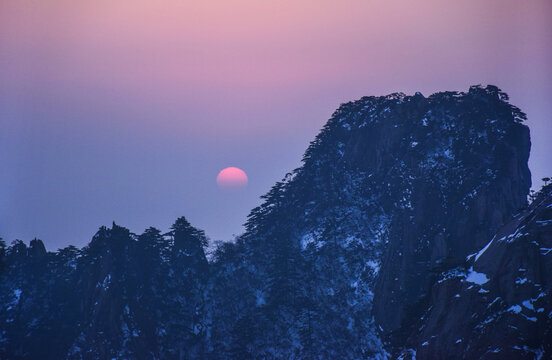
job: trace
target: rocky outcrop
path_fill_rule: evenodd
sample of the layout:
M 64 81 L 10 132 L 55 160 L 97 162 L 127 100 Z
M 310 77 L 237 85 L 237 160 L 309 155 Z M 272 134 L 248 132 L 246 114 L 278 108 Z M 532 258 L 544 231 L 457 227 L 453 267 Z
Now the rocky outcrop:
M 550 273 L 552 266 L 552 185 L 543 188 L 530 206 L 522 211 L 500 228 L 488 243 L 477 252 L 469 256 L 463 266 L 449 270 L 433 285 L 428 309 L 419 323 L 419 328 L 408 338 L 411 348 L 404 353 L 404 359 L 410 353 L 416 353 L 416 359 L 543 359 L 552 354 L 552 280 Z
M 366 153 L 357 153 L 358 158 L 364 158 L 366 154 L 381 154 L 388 158 L 376 159 L 375 164 L 392 164 L 391 169 L 383 169 L 392 188 L 402 190 L 408 206 L 402 211 L 396 211 L 390 227 L 388 244 L 382 256 L 382 268 L 375 286 L 374 313 L 376 320 L 392 343 L 402 344 L 408 324 L 421 315 L 419 311 L 425 307 L 425 298 L 434 279 L 433 274 L 440 269 L 460 264 L 466 256 L 485 244 L 500 225 L 525 204 L 531 182 L 527 163 L 530 145 L 528 128 L 514 120 L 514 115 L 507 115 L 499 93 L 491 89 L 472 88 L 467 94 L 437 94 L 423 100 L 419 95 L 412 100 L 416 104 L 394 113 L 397 120 L 388 122 L 382 130 L 374 131 Z M 395 194 L 393 201 L 401 200 L 401 194 Z M 367 168 L 375 166 L 368 163 Z
M 507 96 L 494 86 L 473 87 L 466 93 L 441 92 L 430 96 L 394 94 L 383 97 L 367 97 L 343 105 L 336 111 L 306 152 L 303 166 L 293 172 L 267 194 L 263 205 L 252 211 L 246 232 L 239 240 L 236 251 L 242 255 L 233 262 L 231 269 L 256 269 L 246 277 L 251 300 L 247 308 L 255 309 L 255 296 L 267 294 L 263 280 L 275 276 L 268 264 L 277 253 L 274 244 L 287 244 L 289 253 L 299 253 L 293 264 L 306 264 L 313 258 L 317 267 L 300 269 L 299 279 L 317 279 L 294 283 L 300 289 L 324 289 L 324 296 L 311 295 L 309 299 L 335 312 L 333 316 L 315 310 L 312 317 L 329 319 L 325 325 L 308 320 L 309 329 L 332 326 L 338 334 L 311 349 L 298 339 L 304 353 L 316 356 L 362 357 L 376 342 L 352 353 L 323 353 L 324 343 L 334 347 L 345 346 L 333 343 L 336 337 L 351 350 L 355 336 L 360 333 L 362 338 L 375 338 L 374 327 L 378 329 L 377 336 L 391 356 L 397 355 L 428 306 L 432 287 L 443 272 L 463 264 L 467 256 L 484 246 L 501 225 L 526 204 L 531 181 L 527 162 L 530 148 L 529 129 L 523 124 L 524 114 L 507 102 Z M 265 339 L 259 344 L 254 342 L 253 348 L 258 348 L 275 336 L 285 337 L 300 332 L 306 325 L 300 318 L 305 309 L 295 304 L 277 312 L 279 317 L 291 319 L 280 324 L 284 330 L 277 333 L 257 329 L 257 338 Z M 236 317 L 246 316 L 252 320 L 262 322 L 262 308 L 251 315 L 245 310 Z M 374 316 L 374 323 L 362 323 L 358 314 Z M 331 295 L 336 293 L 347 299 L 346 309 Z M 278 353 L 284 357 L 290 357 L 290 349 Z M 221 273 L 235 274 L 235 270 L 225 269 Z

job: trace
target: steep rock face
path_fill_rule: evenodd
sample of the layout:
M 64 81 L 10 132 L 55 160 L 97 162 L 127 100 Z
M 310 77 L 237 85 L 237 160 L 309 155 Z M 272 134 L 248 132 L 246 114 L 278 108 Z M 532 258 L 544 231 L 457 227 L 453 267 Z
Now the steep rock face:
M 79 298 L 80 310 L 76 326 L 78 333 L 67 354 L 70 359 L 121 358 L 178 358 L 183 356 L 201 359 L 202 330 L 197 314 L 203 303 L 203 287 L 208 274 L 207 263 L 203 248 L 207 244 L 204 232 L 193 228 L 183 216 L 177 220 L 169 233 L 164 236 L 156 229 L 149 228 L 140 236 L 132 235 L 128 229 L 115 225 L 110 229 L 102 227 L 83 251 L 78 263 L 80 275 L 76 284 L 84 292 Z
M 179 218 L 168 233 L 164 235 L 152 227 L 137 237 L 127 229 L 115 224 L 111 228 L 101 227 L 88 246 L 81 250 L 70 247 L 48 254 L 40 240 L 32 240 L 29 247 L 16 240 L 3 255 L 4 268 L 0 276 L 0 359 L 113 359 L 203 358 L 203 328 L 199 319 L 203 306 L 203 288 L 208 276 L 208 264 L 203 250 L 206 244 L 205 234 L 190 225 L 184 218 Z
M 426 99 L 419 95 L 410 98 L 399 95 L 384 98 L 366 98 L 340 108 L 337 121 L 343 128 L 341 136 L 332 135 L 337 147 L 343 149 L 343 160 L 362 171 L 368 172 L 376 178 L 375 190 L 384 193 L 377 203 L 394 216 L 389 226 L 388 243 L 382 256 L 382 269 L 377 280 L 374 314 L 385 330 L 393 331 L 400 327 L 409 303 L 417 302 L 421 289 L 427 289 L 428 270 L 442 262 L 457 263 L 481 244 L 514 212 L 525 203 L 530 183 L 530 174 L 527 167 L 530 143 L 528 129 L 516 121 L 510 107 L 500 99 L 500 94 L 492 88 L 483 89 L 473 88 L 466 94 L 438 93 Z
M 78 291 L 75 286 L 74 256 L 76 249 L 72 247 L 59 251 L 57 254 L 47 253 L 41 240 L 33 239 L 28 248 L 21 240 L 15 240 L 5 253 L 3 261 L 4 265 L 0 277 L 0 359 L 30 359 L 39 357 L 48 358 L 63 358 L 66 350 L 75 335 L 74 326 L 76 311 L 75 305 Z M 49 349 L 48 354 L 44 356 L 44 349 Z
M 523 210 L 503 226 L 481 250 L 469 256 L 464 266 L 453 269 L 444 274 L 432 288 L 430 305 L 418 328 L 409 338 L 411 349 L 404 352 L 404 358 L 415 350 L 416 359 L 456 358 L 461 359 L 533 359 L 552 354 L 552 285 L 550 273 L 552 266 L 552 185 L 542 189 L 529 208 Z
M 432 280 L 429 271 L 442 266 L 447 267 L 461 261 L 475 249 L 485 244 L 491 234 L 518 209 L 524 205 L 531 182 L 527 163 L 530 145 L 528 128 L 516 122 L 516 113 L 501 99 L 502 95 L 493 88 L 482 89 L 473 88 L 466 94 L 438 93 L 426 99 L 416 96 L 382 104 L 384 116 L 374 124 L 370 123 L 350 140 L 352 149 L 360 149 L 352 154 L 352 162 L 361 168 L 381 176 L 381 187 L 387 182 L 391 197 L 381 202 L 393 213 L 393 219 L 389 226 L 388 243 L 381 257 L 382 268 L 375 285 L 374 316 L 386 333 L 393 334 L 417 315 L 416 307 L 423 299 Z
M 502 223 L 525 204 L 531 181 L 527 163 L 530 145 L 528 128 L 520 123 L 525 115 L 507 102 L 507 96 L 495 87 L 473 87 L 466 93 L 438 93 L 429 97 L 394 94 L 384 97 L 368 97 L 340 106 L 305 153 L 303 166 L 291 173 L 265 196 L 265 203 L 251 212 L 246 231 L 234 249 L 227 249 L 219 261 L 221 281 L 241 289 L 243 307 L 237 309 L 223 294 L 213 297 L 222 301 L 217 306 L 228 325 L 238 321 L 261 323 L 272 316 L 281 318 L 272 329 L 250 329 L 257 336 L 243 340 L 252 349 L 278 348 L 271 356 L 291 357 L 297 356 L 354 358 L 386 353 L 377 343 L 383 339 L 391 353 L 404 344 L 413 325 L 425 311 L 431 287 L 440 272 L 462 263 L 466 256 L 483 246 Z M 292 298 L 278 298 L 270 293 L 277 278 Z M 285 346 L 272 344 L 270 338 L 295 339 Z M 282 269 L 290 269 L 283 278 L 296 280 L 287 285 L 278 272 Z M 336 331 L 331 336 L 318 333 L 328 326 Z M 372 340 L 359 347 L 357 337 Z M 214 329 L 223 331 L 215 338 L 222 337 L 230 329 Z M 313 309 L 313 304 L 325 304 L 321 309 Z M 331 352 L 345 347 L 349 352 Z M 267 355 L 254 352 L 253 357 Z M 239 283 L 232 281 L 239 274 Z M 223 257 L 235 253 L 230 259 Z

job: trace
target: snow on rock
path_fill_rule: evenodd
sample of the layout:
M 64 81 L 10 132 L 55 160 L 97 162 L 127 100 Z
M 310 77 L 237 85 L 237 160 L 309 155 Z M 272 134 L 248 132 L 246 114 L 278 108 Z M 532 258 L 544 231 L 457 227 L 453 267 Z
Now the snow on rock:
M 482 285 L 489 281 L 489 279 L 486 274 L 477 272 L 472 269 L 474 268 L 469 268 L 467 276 L 465 280 L 468 282 L 474 283 L 480 285 Z

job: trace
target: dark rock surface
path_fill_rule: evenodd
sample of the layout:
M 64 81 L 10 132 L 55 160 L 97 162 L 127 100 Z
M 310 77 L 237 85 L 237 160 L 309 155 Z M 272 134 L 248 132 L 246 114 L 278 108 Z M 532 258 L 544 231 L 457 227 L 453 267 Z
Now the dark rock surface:
M 455 358 L 468 359 L 526 359 L 549 358 L 552 352 L 552 184 L 542 189 L 529 208 L 523 210 L 498 230 L 489 243 L 476 253 L 469 256 L 464 266 L 450 270 L 432 287 L 430 304 L 419 329 L 412 334 L 409 340 L 419 359 Z

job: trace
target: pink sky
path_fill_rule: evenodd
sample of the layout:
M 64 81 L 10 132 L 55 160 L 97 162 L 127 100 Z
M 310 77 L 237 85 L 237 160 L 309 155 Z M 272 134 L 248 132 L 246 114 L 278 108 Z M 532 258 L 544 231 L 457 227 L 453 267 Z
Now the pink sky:
M 6 172 L 0 176 L 0 195 L 10 200 L 1 204 L 0 237 L 43 237 L 50 248 L 70 242 L 84 244 L 98 225 L 116 219 L 138 231 L 150 225 L 164 227 L 176 216 L 185 215 L 215 238 L 228 238 L 239 231 L 249 209 L 258 204 L 258 196 L 299 163 L 303 150 L 339 104 L 366 95 L 383 95 L 394 91 L 430 93 L 445 90 L 466 90 L 472 84 L 495 84 L 510 94 L 512 102 L 528 113 L 533 145 L 531 166 L 535 179 L 550 175 L 552 88 L 552 4 L 549 0 L 525 1 L 498 0 L 472 1 L 198 1 L 47 1 L 5 0 L 0 3 L 0 153 Z M 220 198 L 214 180 L 219 170 L 227 166 L 243 167 L 250 177 L 250 186 L 240 201 Z M 118 195 L 130 173 L 141 178 L 126 194 L 127 207 Z M 135 170 L 146 163 L 172 175 L 170 180 Z M 181 203 L 168 204 L 174 191 L 191 192 L 178 198 Z M 59 225 L 73 215 L 74 226 L 60 232 Z M 79 199 L 103 199 L 93 206 Z M 82 185 L 95 176 L 98 185 Z M 32 219 L 18 214 L 32 211 Z M 96 175 L 106 171 L 113 176 Z M 63 164 L 73 164 L 71 171 Z

